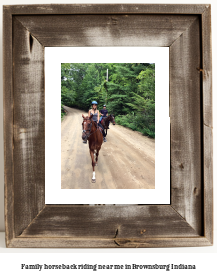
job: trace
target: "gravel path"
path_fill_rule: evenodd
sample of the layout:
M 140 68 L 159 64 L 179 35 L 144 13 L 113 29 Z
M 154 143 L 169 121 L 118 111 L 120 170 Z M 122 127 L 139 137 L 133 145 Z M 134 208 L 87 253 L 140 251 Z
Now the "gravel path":
M 87 113 L 77 109 L 65 107 L 68 112 L 61 124 L 61 188 L 64 189 L 153 189 L 155 186 L 155 140 L 142 135 L 138 132 L 126 128 L 118 125 L 114 125 L 110 124 L 107 137 L 107 142 L 103 144 L 99 153 L 99 157 L 98 166 L 95 167 L 96 177 L 96 183 L 91 183 L 92 173 L 92 167 L 88 144 L 83 144 L 81 139 L 82 129 L 81 125 L 82 121 L 82 114 L 87 115 Z

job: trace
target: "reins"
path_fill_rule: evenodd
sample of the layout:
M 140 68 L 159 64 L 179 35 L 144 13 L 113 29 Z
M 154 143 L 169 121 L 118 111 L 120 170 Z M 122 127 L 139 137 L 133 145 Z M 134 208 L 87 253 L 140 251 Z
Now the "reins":
M 114 123 L 114 117 L 110 115 L 106 117 L 105 116 L 104 121 L 107 125 L 109 121 L 113 123 Z
M 99 129 L 98 125 L 97 124 L 96 130 L 92 133 L 90 133 L 89 137 L 93 134 Z M 91 121 L 91 128 L 92 126 L 92 119 Z M 91 130 L 90 129 L 90 131 L 91 131 Z
M 93 125 L 93 121 L 90 119 L 89 119 L 91 122 L 90 129 L 86 130 L 83 130 L 83 131 L 86 135 L 88 139 L 92 134 L 93 134 L 100 128 L 97 126 L 95 131 L 91 133 L 92 125 Z M 88 136 L 86 133 L 88 130 L 90 133 Z

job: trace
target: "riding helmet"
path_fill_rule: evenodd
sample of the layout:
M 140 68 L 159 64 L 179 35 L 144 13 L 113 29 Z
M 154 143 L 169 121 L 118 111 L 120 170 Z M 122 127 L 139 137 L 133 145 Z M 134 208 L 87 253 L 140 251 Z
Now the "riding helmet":
M 95 104 L 97 105 L 98 103 L 96 101 L 92 101 L 92 105 Z
M 106 107 L 105 103 L 103 106 L 104 107 Z

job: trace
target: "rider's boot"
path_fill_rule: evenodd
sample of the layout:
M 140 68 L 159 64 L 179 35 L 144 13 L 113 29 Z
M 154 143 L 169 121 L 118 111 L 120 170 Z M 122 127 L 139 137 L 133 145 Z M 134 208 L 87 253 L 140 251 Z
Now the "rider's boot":
M 102 130 L 103 137 L 103 141 L 106 142 L 107 140 L 106 139 L 106 135 L 104 130 Z

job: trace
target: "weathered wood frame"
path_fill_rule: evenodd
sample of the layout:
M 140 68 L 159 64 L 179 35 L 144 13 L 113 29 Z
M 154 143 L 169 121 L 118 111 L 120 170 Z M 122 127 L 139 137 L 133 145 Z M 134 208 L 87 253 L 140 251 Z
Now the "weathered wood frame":
M 211 33 L 211 5 L 153 5 L 145 4 L 89 5 L 81 4 L 79 5 L 32 5 L 4 6 L 4 117 L 5 183 L 5 203 L 6 247 L 147 247 L 204 246 L 213 245 L 213 195 L 212 98 Z M 170 106 L 171 128 L 171 205 L 140 205 L 110 206 L 64 205 L 45 205 L 44 198 L 45 155 L 44 148 L 45 135 L 44 120 L 44 47 L 49 46 L 166 46 L 170 47 Z

